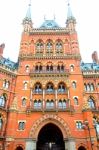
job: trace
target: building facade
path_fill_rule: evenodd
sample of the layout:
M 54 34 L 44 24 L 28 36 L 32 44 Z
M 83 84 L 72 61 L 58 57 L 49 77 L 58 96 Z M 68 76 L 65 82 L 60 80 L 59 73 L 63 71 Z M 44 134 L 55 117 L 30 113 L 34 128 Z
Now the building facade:
M 57 24 L 55 20 L 44 20 L 43 24 L 38 28 L 33 28 L 33 23 L 31 17 L 31 6 L 29 5 L 26 16 L 23 21 L 23 29 L 20 45 L 20 49 L 17 63 L 15 63 L 10 60 L 3 57 L 4 44 L 0 44 L 0 150 L 98 150 L 99 146 L 99 62 L 97 52 L 94 52 L 92 55 L 93 63 L 85 63 L 81 61 L 81 57 L 80 53 L 79 46 L 76 29 L 76 20 L 71 11 L 70 5 L 68 5 L 68 11 L 66 23 L 66 27 L 61 27 Z

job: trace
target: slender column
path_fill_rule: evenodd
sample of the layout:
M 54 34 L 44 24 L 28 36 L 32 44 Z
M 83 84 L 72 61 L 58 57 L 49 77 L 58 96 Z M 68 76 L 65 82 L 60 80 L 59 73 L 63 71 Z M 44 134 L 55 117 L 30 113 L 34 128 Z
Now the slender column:
M 45 88 L 43 88 L 43 109 L 45 109 Z
M 47 55 L 46 54 L 46 43 L 44 43 L 44 47 L 43 56 Z
M 57 97 L 58 99 L 57 93 L 57 89 L 55 89 L 55 106 L 57 110 L 57 104 L 58 106 L 57 101 Z
M 32 87 L 30 90 L 30 105 L 32 108 L 32 101 L 33 97 L 32 92 Z
M 68 88 L 68 99 L 70 99 L 70 93 Z
M 55 56 L 56 55 L 55 50 L 55 41 L 53 44 L 53 55 Z

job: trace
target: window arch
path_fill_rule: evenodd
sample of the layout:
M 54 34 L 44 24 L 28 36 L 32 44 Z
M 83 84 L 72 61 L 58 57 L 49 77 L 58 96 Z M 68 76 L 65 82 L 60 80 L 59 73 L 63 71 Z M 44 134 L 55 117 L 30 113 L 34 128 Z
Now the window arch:
M 34 100 L 34 109 L 41 109 L 42 107 L 42 102 L 39 98 L 39 100 Z
M 26 73 L 29 73 L 30 68 L 29 65 L 26 65 L 25 68 Z
M 37 72 L 41 72 L 43 68 L 41 63 L 37 63 L 35 67 L 35 71 Z
M 74 97 L 74 104 L 76 105 L 80 104 L 78 102 L 78 98 L 76 97 Z
M 87 91 L 87 86 L 85 82 L 84 85 L 84 91 Z
M 89 97 L 88 102 L 90 109 L 95 109 L 95 103 L 93 98 L 91 97 Z
M 22 106 L 26 106 L 26 98 L 23 98 L 22 101 Z
M 49 39 L 46 44 L 46 47 L 47 53 L 52 53 L 53 48 L 53 44 L 52 40 Z
M 66 87 L 64 83 L 62 82 L 60 83 L 59 83 L 58 87 L 58 91 L 59 93 L 63 93 L 66 92 Z
M 49 82 L 46 87 L 46 92 L 49 93 L 53 93 L 54 91 L 54 85 L 50 82 Z
M 3 124 L 3 120 L 0 116 L 0 130 L 2 130 Z
M 55 44 L 56 53 L 62 53 L 63 47 L 62 41 L 61 40 L 57 40 L 56 45 Z
M 58 102 L 58 108 L 62 109 L 62 101 L 61 98 Z
M 75 89 L 76 89 L 77 85 L 75 81 L 73 81 L 72 84 L 72 88 Z
M 64 71 L 64 65 L 62 64 L 58 64 L 57 69 L 57 71 L 62 72 Z
M 41 83 L 37 82 L 35 85 L 34 89 L 35 91 L 35 93 L 42 93 L 42 87 Z
M 10 82 L 9 81 L 5 79 L 3 82 L 3 88 L 4 88 L 8 89 L 10 86 Z
M 90 88 L 91 91 L 94 91 L 94 85 L 95 84 L 91 83 Z
M 27 90 L 28 86 L 28 82 L 26 80 L 24 83 L 24 90 Z
M 88 82 L 87 86 L 87 90 L 89 93 L 90 89 L 90 84 Z
M 70 65 L 70 71 L 73 72 L 74 70 L 74 65 Z
M 3 107 L 5 106 L 7 98 L 7 95 L 5 93 L 1 95 L 0 98 L 0 106 Z
M 52 100 L 47 100 L 46 103 L 46 108 L 49 109 L 53 109 L 54 107 L 54 101 Z
M 42 40 L 38 40 L 36 44 L 36 52 L 39 53 L 43 53 L 44 45 L 44 44 Z

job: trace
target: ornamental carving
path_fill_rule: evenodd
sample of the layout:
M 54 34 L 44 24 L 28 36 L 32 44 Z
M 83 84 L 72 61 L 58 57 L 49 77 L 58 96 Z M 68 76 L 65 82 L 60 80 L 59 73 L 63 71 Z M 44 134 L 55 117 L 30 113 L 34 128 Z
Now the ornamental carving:
M 51 77 L 47 78 L 49 77 L 45 78 L 47 77 L 43 78 L 39 77 L 41 78 L 38 78 L 34 80 L 31 79 L 30 84 L 30 88 L 33 88 L 34 86 L 37 82 L 41 83 L 41 84 L 43 87 L 44 89 L 48 82 L 54 83 L 53 84 L 56 89 L 57 87 L 58 89 L 58 85 L 60 82 L 64 82 L 67 88 L 71 87 L 70 86 L 70 80 L 65 78 L 64 76 L 62 79 L 60 77 L 56 78 L 55 77 Z
M 47 114 L 43 116 L 35 122 L 34 123 L 31 129 L 29 137 L 32 138 L 37 139 L 38 137 L 38 135 L 40 131 L 42 128 L 43 127 L 47 124 L 49 123 L 53 123 L 54 124 L 58 127 L 59 127 L 62 132 L 64 140 L 66 138 L 67 138 L 71 137 L 71 133 L 69 128 L 67 124 L 63 119 L 56 115 L 52 114 Z

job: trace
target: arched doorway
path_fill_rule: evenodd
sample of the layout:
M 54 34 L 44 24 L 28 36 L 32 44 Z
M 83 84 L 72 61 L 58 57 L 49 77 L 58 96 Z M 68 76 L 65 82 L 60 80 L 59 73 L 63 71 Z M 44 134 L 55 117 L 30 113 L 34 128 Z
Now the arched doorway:
M 15 149 L 18 150 L 22 150 L 24 149 L 20 146 L 19 146 Z
M 82 146 L 81 146 L 77 149 L 80 150 L 86 150 L 86 148 Z
M 65 145 L 63 140 L 63 136 L 61 130 L 55 125 L 51 123 L 50 123 L 46 125 L 40 130 L 40 131 L 38 135 L 37 149 L 35 150 L 65 150 Z

